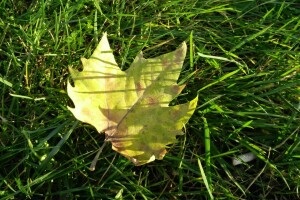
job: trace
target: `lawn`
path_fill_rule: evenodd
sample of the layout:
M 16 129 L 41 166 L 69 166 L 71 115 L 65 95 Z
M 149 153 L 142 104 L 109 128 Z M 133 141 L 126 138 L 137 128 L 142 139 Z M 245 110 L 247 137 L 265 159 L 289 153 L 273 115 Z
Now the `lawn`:
M 225 199 L 300 199 L 300 72 L 300 2 L 296 0 L 224 0 L 131 0 L 73 0 L 0 0 L 0 188 L 0 199 Z M 143 51 L 146 58 L 152 58 L 174 50 L 185 40 L 188 47 L 182 71 L 178 82 L 187 84 L 185 89 L 171 104 L 180 104 L 192 100 L 198 93 L 199 97 L 196 111 L 184 128 L 185 135 L 177 137 L 177 143 L 168 146 L 168 152 L 164 158 L 138 167 L 106 145 L 100 155 L 95 171 L 89 171 L 90 164 L 104 141 L 104 134 L 99 134 L 93 126 L 78 121 L 67 108 L 73 104 L 66 91 L 69 74 L 68 67 L 82 70 L 81 57 L 89 58 L 99 42 L 105 31 L 117 62 L 122 70 L 128 69 L 138 52 Z M 236 165 L 231 161 L 246 153 L 256 156 L 254 160 Z

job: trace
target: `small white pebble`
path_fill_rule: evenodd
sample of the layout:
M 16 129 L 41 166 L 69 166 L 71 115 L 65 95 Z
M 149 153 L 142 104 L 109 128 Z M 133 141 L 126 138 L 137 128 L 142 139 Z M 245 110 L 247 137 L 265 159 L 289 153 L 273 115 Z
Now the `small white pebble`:
M 235 166 L 243 163 L 244 162 L 249 162 L 255 159 L 256 159 L 256 157 L 253 153 L 249 152 L 249 153 L 242 154 L 238 156 L 236 157 L 238 158 L 233 158 L 232 160 L 232 164 Z

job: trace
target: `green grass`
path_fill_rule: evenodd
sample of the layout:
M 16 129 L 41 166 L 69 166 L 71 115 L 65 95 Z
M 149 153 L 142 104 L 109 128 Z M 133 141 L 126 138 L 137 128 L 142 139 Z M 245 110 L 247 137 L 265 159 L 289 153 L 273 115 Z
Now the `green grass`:
M 24 1 L 0 0 L 0 195 L 0 199 L 202 199 L 300 199 L 300 139 L 299 135 L 300 85 L 300 4 L 298 0 L 274 1 L 242 0 L 175 0 L 171 1 L 147 0 L 134 1 L 116 0 L 78 0 L 74 1 L 58 0 Z M 89 57 L 105 30 L 121 70 L 128 68 L 138 52 L 144 49 L 146 57 L 152 57 L 174 50 L 184 39 L 189 45 L 180 81 L 188 83 L 186 88 L 175 102 L 186 102 L 199 93 L 199 100 L 197 110 L 186 126 L 186 134 L 178 139 L 178 143 L 171 145 L 165 158 L 137 168 L 126 159 L 112 150 L 109 144 L 104 148 L 94 172 L 89 171 L 89 166 L 104 140 L 104 136 L 99 134 L 92 126 L 76 121 L 66 107 L 72 104 L 66 93 L 66 82 L 69 76 L 68 66 L 81 68 L 80 57 Z M 231 159 L 249 151 L 257 156 L 256 160 L 236 166 L 232 166 Z

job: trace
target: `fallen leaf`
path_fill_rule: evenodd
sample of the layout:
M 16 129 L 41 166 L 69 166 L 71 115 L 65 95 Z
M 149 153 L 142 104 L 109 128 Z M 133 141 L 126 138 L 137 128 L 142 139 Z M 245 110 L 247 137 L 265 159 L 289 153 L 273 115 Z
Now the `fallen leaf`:
M 154 58 L 144 59 L 142 52 L 138 54 L 128 70 L 121 71 L 115 60 L 107 39 L 107 35 L 105 32 L 97 48 L 89 59 L 82 58 L 83 70 L 80 72 L 71 68 L 69 69 L 74 83 L 74 87 L 68 82 L 68 94 L 74 103 L 75 108 L 68 108 L 78 120 L 93 125 L 99 133 L 105 132 L 106 136 L 106 140 L 111 142 L 113 149 L 129 159 L 136 165 L 142 165 L 157 159 L 162 160 L 166 152 L 167 145 L 176 142 L 176 135 L 183 135 L 182 129 L 192 115 L 197 105 L 197 97 L 191 101 L 187 103 L 169 107 L 169 103 L 184 89 L 185 85 L 178 85 L 177 82 L 183 63 L 186 53 L 186 45 L 184 41 L 179 48 L 172 52 Z

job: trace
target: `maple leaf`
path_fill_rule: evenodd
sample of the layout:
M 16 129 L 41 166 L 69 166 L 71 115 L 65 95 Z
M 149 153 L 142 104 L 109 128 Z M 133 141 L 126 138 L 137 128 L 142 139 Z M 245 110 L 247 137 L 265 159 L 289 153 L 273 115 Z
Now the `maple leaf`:
M 106 136 L 106 140 L 111 142 L 113 149 L 129 159 L 136 165 L 141 165 L 164 157 L 167 145 L 176 142 L 176 135 L 183 134 L 182 129 L 193 113 L 197 104 L 197 97 L 191 101 L 187 103 L 174 106 L 169 106 L 170 101 L 176 97 L 183 89 L 186 85 L 178 85 L 177 83 L 186 53 L 186 45 L 184 41 L 179 48 L 172 52 L 154 58 L 144 59 L 142 52 L 138 54 L 128 70 L 121 71 L 115 60 L 107 39 L 107 34 L 104 33 L 101 41 L 92 55 L 89 59 L 82 58 L 83 70 L 80 72 L 71 68 L 69 69 L 74 83 L 74 88 L 68 81 L 67 91 L 69 96 L 74 103 L 75 108 L 68 108 L 78 120 L 88 123 L 94 126 L 98 132 L 105 132 Z

